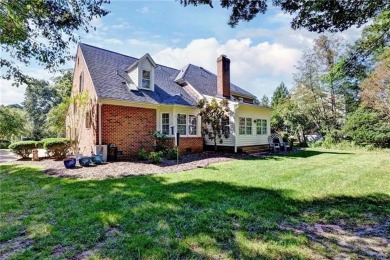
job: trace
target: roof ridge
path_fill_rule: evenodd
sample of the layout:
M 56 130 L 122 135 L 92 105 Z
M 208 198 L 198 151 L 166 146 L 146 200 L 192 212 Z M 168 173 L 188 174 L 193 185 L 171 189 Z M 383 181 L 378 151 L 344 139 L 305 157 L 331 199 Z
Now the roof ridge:
M 89 47 L 92 47 L 93 48 L 102 50 L 108 52 L 120 55 L 131 58 L 138 60 L 140 59 L 138 58 L 136 58 L 132 56 L 127 55 L 117 52 L 109 50 L 99 47 L 84 43 L 80 42 L 77 44 L 81 45 L 85 45 Z
M 124 54 L 117 52 L 109 50 L 99 47 L 84 43 L 80 42 L 77 44 L 81 45 L 85 45 L 92 48 L 99 49 L 103 51 L 104 51 L 116 54 L 127 57 L 138 60 L 141 58 L 138 58 Z M 156 63 L 156 65 L 163 67 L 170 68 L 168 69 L 180 70 L 176 68 L 175 68 L 160 64 Z

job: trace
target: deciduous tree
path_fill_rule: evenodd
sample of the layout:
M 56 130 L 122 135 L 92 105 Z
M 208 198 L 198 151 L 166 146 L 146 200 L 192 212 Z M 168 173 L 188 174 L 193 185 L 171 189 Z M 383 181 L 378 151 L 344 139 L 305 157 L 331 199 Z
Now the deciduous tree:
M 8 107 L 2 105 L 0 108 L 0 139 L 7 139 L 7 140 L 19 138 L 21 134 L 22 135 L 26 133 L 27 129 L 26 125 L 27 125 L 26 115 L 21 109 Z
M 107 0 L 81 0 L 65 1 L 43 0 L 8 0 L 6 1 L 0 1 L 0 41 L 3 54 L 0 59 L 2 71 L 2 77 L 6 79 L 13 79 L 16 84 L 27 83 L 31 79 L 23 73 L 17 63 L 22 63 L 27 65 L 33 60 L 46 69 L 53 70 L 67 61 L 71 59 L 68 49 L 69 44 L 77 42 L 78 38 L 74 32 L 81 30 L 88 32 L 91 28 L 90 23 L 92 19 L 104 16 L 109 13 L 101 6 L 110 2 Z M 4 53 L 6 53 L 12 58 L 9 59 Z
M 334 32 L 339 31 L 343 31 L 355 25 L 359 27 L 383 11 L 390 9 L 390 1 L 376 0 L 369 1 L 363 0 L 354 0 L 356 1 L 344 0 L 273 0 L 272 4 L 282 9 L 281 10 L 294 16 L 291 22 L 292 29 L 305 28 L 311 31 L 320 32 L 329 31 Z M 268 0 L 225 0 L 220 2 L 221 7 L 232 10 L 230 16 L 228 24 L 233 27 L 237 25 L 240 21 L 249 21 L 256 17 L 258 13 L 263 14 L 268 10 Z M 184 6 L 191 5 L 197 6 L 202 4 L 213 7 L 213 0 L 179 0 Z

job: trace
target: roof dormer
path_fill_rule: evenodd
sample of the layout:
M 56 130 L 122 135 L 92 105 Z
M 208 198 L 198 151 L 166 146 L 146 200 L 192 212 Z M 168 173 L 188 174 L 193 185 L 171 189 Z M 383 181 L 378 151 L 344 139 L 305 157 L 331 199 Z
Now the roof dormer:
M 154 91 L 154 75 L 155 67 L 157 66 L 153 59 L 152 58 L 147 52 L 143 57 L 141 57 L 138 61 L 134 63 L 128 68 L 126 70 L 127 73 L 130 78 L 134 83 L 138 89 L 141 89 Z

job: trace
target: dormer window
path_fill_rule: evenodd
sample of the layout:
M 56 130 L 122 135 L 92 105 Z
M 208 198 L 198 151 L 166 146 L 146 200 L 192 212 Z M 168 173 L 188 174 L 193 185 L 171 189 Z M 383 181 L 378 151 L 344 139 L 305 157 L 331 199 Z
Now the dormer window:
M 142 88 L 150 89 L 151 87 L 151 75 L 150 71 L 146 70 L 142 70 Z
M 139 89 L 154 91 L 155 81 L 154 79 L 155 75 L 155 69 L 157 66 L 149 54 L 146 54 L 137 61 L 132 64 L 125 70 L 134 86 Z

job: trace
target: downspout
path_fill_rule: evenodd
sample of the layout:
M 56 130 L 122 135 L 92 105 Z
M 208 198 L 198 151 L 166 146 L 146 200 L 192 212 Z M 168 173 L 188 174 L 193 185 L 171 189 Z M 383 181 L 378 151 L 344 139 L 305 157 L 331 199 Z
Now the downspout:
M 234 106 L 234 112 L 235 110 L 234 117 L 234 122 L 235 120 L 234 125 L 234 153 L 237 153 L 237 136 L 238 138 L 237 133 L 237 119 L 236 114 L 237 114 L 236 112 L 239 106 L 239 102 L 238 104 Z
M 99 102 L 98 105 L 99 122 L 98 126 L 99 138 L 99 151 L 101 150 L 102 140 L 102 120 L 101 111 L 102 103 Z

